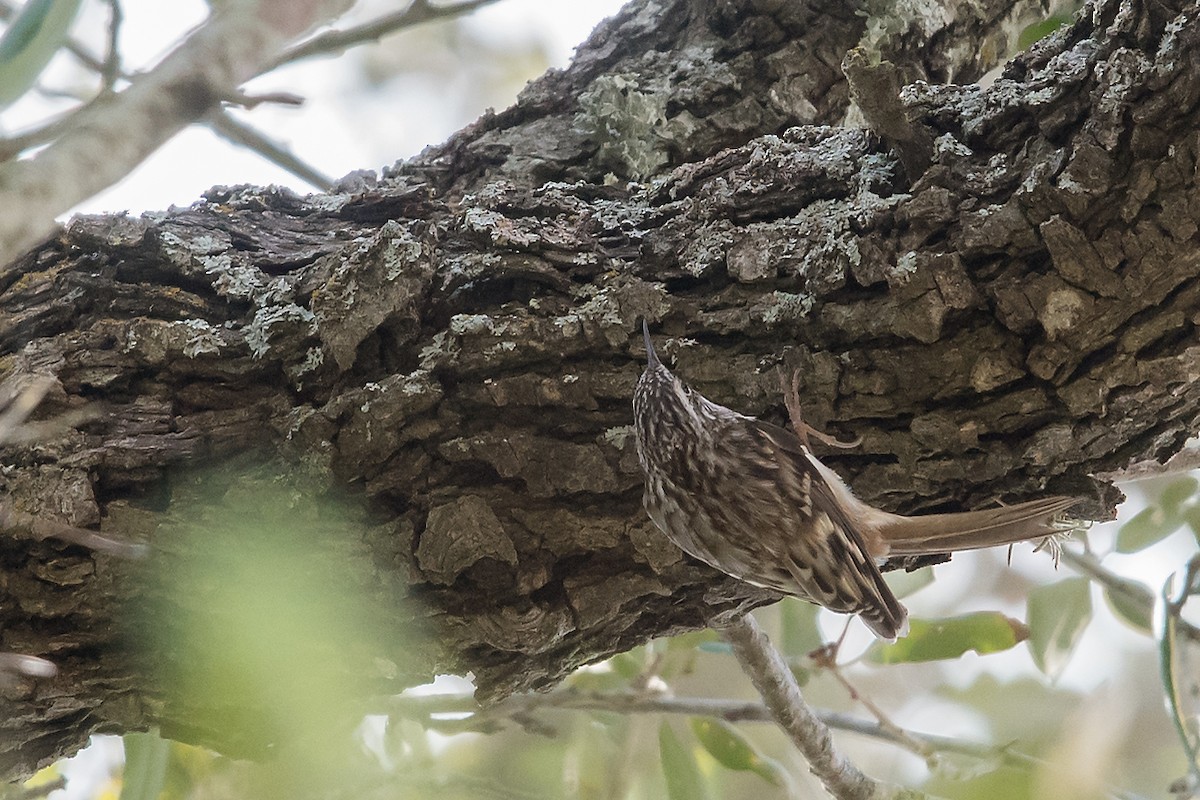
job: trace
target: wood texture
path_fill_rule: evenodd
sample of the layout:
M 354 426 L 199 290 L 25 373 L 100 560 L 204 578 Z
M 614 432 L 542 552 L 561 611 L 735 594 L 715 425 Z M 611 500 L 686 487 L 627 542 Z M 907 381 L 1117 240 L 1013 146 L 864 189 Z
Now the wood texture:
M 55 438 L 6 450 L 0 484 L 14 509 L 150 544 L 155 567 L 169 574 L 172 525 L 194 468 L 278 459 L 355 508 L 380 586 L 404 586 L 431 635 L 386 689 L 424 681 L 435 671 L 473 672 L 483 699 L 551 686 L 570 670 L 653 638 L 707 625 L 774 599 L 682 557 L 644 518 L 631 427 L 630 393 L 643 359 L 636 323 L 644 314 L 675 371 L 718 403 L 783 421 L 776 369 L 801 369 L 805 413 L 816 426 L 864 443 L 826 458 L 867 501 L 900 512 L 956 510 L 1050 492 L 1093 498 L 1092 515 L 1107 515 L 1118 495 L 1087 477 L 1176 452 L 1200 420 L 1198 193 L 1200 14 L 1195 3 L 1095 2 L 1076 23 L 1010 64 L 993 86 L 909 84 L 904 108 L 933 138 L 929 169 L 910 184 L 897 158 L 869 131 L 795 124 L 840 121 L 849 95 L 838 64 L 866 36 L 866 19 L 842 4 L 745 2 L 634 3 L 595 33 L 572 67 L 529 86 L 514 109 L 489 117 L 380 178 L 349 176 L 335 194 L 303 198 L 257 187 L 215 188 L 196 206 L 138 218 L 82 217 L 0 273 L 0 378 L 38 373 L 54 380 L 41 415 L 88 408 L 102 413 Z M 271 731 L 235 734 L 163 699 L 155 659 L 129 647 L 129 605 L 148 591 L 137 564 L 59 542 L 0 537 L 0 646 L 56 661 L 59 677 L 0 687 L 0 770 L 19 775 L 82 745 L 90 733 L 161 725 L 165 733 L 249 756 L 265 750 Z M 976 78 L 1004 10 L 954 33 L 977 46 L 960 51 L 914 26 L 875 42 L 883 53 L 919 76 Z

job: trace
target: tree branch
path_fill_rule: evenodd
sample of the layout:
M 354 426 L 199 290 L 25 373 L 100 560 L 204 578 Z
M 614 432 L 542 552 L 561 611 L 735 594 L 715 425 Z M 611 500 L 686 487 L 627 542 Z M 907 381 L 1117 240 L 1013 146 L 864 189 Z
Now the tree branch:
M 771 712 L 772 716 L 808 761 L 811 769 L 833 796 L 839 800 L 877 800 L 902 797 L 916 798 L 924 796 L 919 793 L 886 787 L 870 779 L 835 749 L 829 728 L 803 698 L 798 685 L 783 659 L 749 614 L 734 619 L 717 629 L 732 646 L 734 653 Z
M 9 210 L 0 219 L 0 263 L 4 265 L 50 231 L 53 217 L 115 182 L 186 125 L 202 118 L 238 85 L 257 74 L 285 41 L 344 10 L 350 0 L 325 0 L 297 5 L 283 0 L 240 0 L 226 4 L 156 67 L 121 92 L 83 108 L 67 130 L 37 156 L 0 165 L 0 206 Z
M 338 55 L 355 46 L 377 42 L 389 35 L 424 22 L 464 15 L 479 8 L 494 3 L 498 0 L 470 0 L 442 5 L 434 5 L 425 0 L 412 0 L 407 8 L 346 29 L 326 31 L 287 49 L 269 62 L 264 68 L 264 72 L 307 58 L 325 55 Z

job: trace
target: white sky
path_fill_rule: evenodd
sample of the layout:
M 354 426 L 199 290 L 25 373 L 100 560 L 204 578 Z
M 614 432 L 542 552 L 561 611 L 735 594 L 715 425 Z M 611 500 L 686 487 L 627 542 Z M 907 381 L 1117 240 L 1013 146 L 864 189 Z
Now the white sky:
M 361 168 L 378 169 L 440 141 L 478 116 L 484 107 L 467 107 L 480 90 L 461 79 L 429 74 L 395 78 L 382 87 L 362 88 L 361 65 L 366 48 L 359 48 L 340 58 L 313 59 L 282 69 L 246 86 L 248 93 L 280 90 L 302 95 L 307 101 L 301 109 L 266 104 L 242 115 L 245 120 L 291 148 L 298 156 L 334 179 Z M 91 212 L 128 210 L 136 212 L 190 204 L 212 185 L 246 183 L 287 185 L 301 192 L 313 191 L 310 186 L 252 153 L 228 144 L 203 126 L 193 126 L 171 140 L 126 179 L 82 204 L 77 210 Z M 534 78 L 548 66 L 566 67 L 575 46 L 584 40 L 598 22 L 621 7 L 621 0 L 502 0 L 475 12 L 468 20 L 470 34 L 500 51 L 510 42 L 535 42 L 547 58 L 529 64 L 529 74 L 502 76 L 513 84 L 508 95 L 491 99 L 498 110 L 511 102 L 523 81 Z M 208 12 L 203 0 L 122 0 L 125 21 L 121 30 L 121 53 L 126 70 L 148 69 Z M 64 104 L 32 93 L 0 115 L 0 132 L 19 131 Z M 87 3 L 75 27 L 76 36 L 100 51 L 108 16 L 103 4 Z M 46 82 L 57 87 L 78 80 L 73 61 L 65 57 L 49 71 Z M 359 0 L 360 18 L 404 7 L 395 0 Z M 484 53 L 464 67 L 467 82 L 490 67 Z M 428 25 L 401 32 L 400 37 L 437 36 Z

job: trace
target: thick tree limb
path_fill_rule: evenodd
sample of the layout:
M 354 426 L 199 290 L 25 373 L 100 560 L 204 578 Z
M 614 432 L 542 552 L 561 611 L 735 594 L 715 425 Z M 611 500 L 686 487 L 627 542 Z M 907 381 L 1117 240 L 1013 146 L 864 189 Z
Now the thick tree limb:
M 763 99 L 782 73 L 763 70 L 762 53 L 815 53 L 862 39 L 861 17 L 823 17 L 824 39 L 800 18 L 816 7 L 787 3 L 772 11 L 750 1 L 631 8 L 595 35 L 574 68 L 533 85 L 515 109 L 485 120 L 387 177 L 305 199 L 263 189 L 215 189 L 196 207 L 140 218 L 86 217 L 0 273 L 0 372 L 44 376 L 51 386 L 40 412 L 51 418 L 86 406 L 107 412 L 60 437 L 8 449 L 2 485 L 16 511 L 151 544 L 168 572 L 178 517 L 187 514 L 185 468 L 270 456 L 282 458 L 340 496 L 355 492 L 380 586 L 403 582 L 435 635 L 427 647 L 378 656 L 404 664 L 387 688 L 399 688 L 439 671 L 473 671 L 484 699 L 551 685 L 572 669 L 655 637 L 721 622 L 775 598 L 684 559 L 643 516 L 628 399 L 642 359 L 635 331 L 639 315 L 654 320 L 677 372 L 721 404 L 782 420 L 775 368 L 802 371 L 804 407 L 815 425 L 863 447 L 825 457 L 869 502 L 896 511 L 955 510 L 1052 491 L 1094 497 L 1093 516 L 1109 512 L 1116 495 L 1088 476 L 1175 452 L 1200 422 L 1200 351 L 1192 336 L 1200 311 L 1195 200 L 1200 37 L 1196 3 L 1095 3 L 1077 24 L 1012 64 L 992 88 L 908 86 L 903 97 L 914 124 L 928 126 L 935 144 L 930 170 L 910 184 L 895 156 L 866 131 L 790 126 L 798 118 Z M 163 700 L 156 664 L 123 648 L 123 609 L 142 592 L 129 564 L 58 543 L 0 539 L 3 648 L 55 661 L 58 677 L 11 688 L 0 730 L 0 769 L 27 771 L 103 731 L 152 725 L 241 754 L 263 753 L 272 734 L 232 737 Z M 625 152 L 604 130 L 638 128 L 648 99 L 622 106 L 634 65 L 638 92 L 660 95 L 662 118 L 680 125 L 679 147 Z M 603 175 L 657 162 L 644 184 L 605 186 Z M 676 50 L 703 54 L 685 71 Z

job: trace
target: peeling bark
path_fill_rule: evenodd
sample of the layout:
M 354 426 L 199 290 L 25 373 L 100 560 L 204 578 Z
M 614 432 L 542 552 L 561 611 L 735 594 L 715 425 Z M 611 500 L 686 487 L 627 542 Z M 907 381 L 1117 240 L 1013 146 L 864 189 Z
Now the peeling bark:
M 1092 516 L 1110 513 L 1117 493 L 1088 477 L 1177 451 L 1200 420 L 1198 193 L 1200 14 L 1195 3 L 1096 2 L 1072 25 L 1010 64 L 994 86 L 909 84 L 901 99 L 933 143 L 927 171 L 910 182 L 896 155 L 863 129 L 790 126 L 844 117 L 847 89 L 837 70 L 847 50 L 868 38 L 866 18 L 819 4 L 747 2 L 633 4 L 595 34 L 572 68 L 532 84 L 514 109 L 485 119 L 378 181 L 348 179 L 337 194 L 303 197 L 257 188 L 214 189 L 195 207 L 137 218 L 86 217 L 0 273 L 0 376 L 43 375 L 54 382 L 40 414 L 100 407 L 104 413 L 53 439 L 7 449 L 0 481 L 13 508 L 171 552 L 170 524 L 188 490 L 179 476 L 195 466 L 274 456 L 359 506 L 378 581 L 406 584 L 435 636 L 393 682 L 396 689 L 441 670 L 472 671 L 484 699 L 552 685 L 570 670 L 656 637 L 711 624 L 775 599 L 683 557 L 642 514 L 629 399 L 643 360 L 636 324 L 645 315 L 674 370 L 715 402 L 783 421 L 776 369 L 801 370 L 805 412 L 817 426 L 864 443 L 826 458 L 868 502 L 905 513 L 956 510 L 1053 491 L 1093 498 Z M 4 686 L 0 768 L 21 774 L 81 745 L 90 732 L 149 726 L 245 755 L 263 751 L 271 732 L 238 741 L 162 699 L 155 667 L 124 646 L 121 611 L 144 590 L 129 563 L 56 542 L 0 537 L 0 647 L 55 660 L 59 677 Z M 920 76 L 973 78 L 986 66 L 979 51 L 932 47 L 907 28 L 877 48 Z M 642 141 L 606 140 L 600 116 Z

